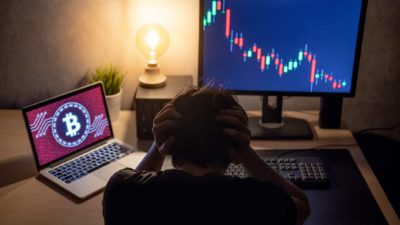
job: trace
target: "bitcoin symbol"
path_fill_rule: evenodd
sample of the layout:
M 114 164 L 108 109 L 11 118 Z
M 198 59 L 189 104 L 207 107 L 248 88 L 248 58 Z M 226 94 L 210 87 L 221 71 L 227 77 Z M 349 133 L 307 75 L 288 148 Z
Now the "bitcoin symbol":
M 81 104 L 77 102 L 68 102 L 58 107 L 54 114 L 51 127 L 53 136 L 57 143 L 64 147 L 70 148 L 78 146 L 86 140 L 90 131 L 90 123 L 91 125 L 90 116 L 88 110 Z
M 78 121 L 78 120 L 77 116 L 74 115 L 70 112 L 69 114 L 68 112 L 62 120 L 65 124 L 66 122 L 67 129 L 66 136 L 68 136 L 72 137 L 76 136 L 78 131 L 80 130 L 81 126 L 81 125 Z

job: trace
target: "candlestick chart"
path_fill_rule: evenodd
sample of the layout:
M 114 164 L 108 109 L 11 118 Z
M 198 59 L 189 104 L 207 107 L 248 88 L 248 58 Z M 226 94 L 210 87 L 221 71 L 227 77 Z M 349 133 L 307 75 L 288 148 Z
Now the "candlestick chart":
M 263 82 L 271 90 L 289 90 L 300 92 L 325 92 L 334 93 L 339 92 L 346 93 L 350 91 L 353 67 L 354 50 L 357 28 L 350 36 L 338 40 L 344 42 L 350 42 L 349 46 L 354 46 L 348 50 L 347 57 L 341 56 L 336 46 L 318 43 L 314 45 L 315 40 L 326 38 L 332 39 L 332 43 L 336 43 L 334 34 L 328 37 L 324 35 L 318 36 L 321 32 L 312 29 L 313 34 L 303 35 L 314 37 L 309 40 L 302 38 L 302 25 L 308 30 L 314 21 L 307 18 L 303 25 L 301 19 L 293 26 L 280 30 L 281 26 L 275 25 L 286 23 L 283 19 L 279 20 L 280 16 L 269 13 L 266 17 L 255 5 L 253 12 L 249 12 L 251 8 L 238 7 L 237 0 L 211 0 L 206 2 L 201 23 L 204 40 L 206 57 L 212 55 L 216 57 L 211 60 L 205 59 L 215 70 L 206 70 L 205 72 L 215 75 L 219 71 L 224 74 L 224 82 L 242 76 L 239 80 L 240 85 L 248 83 L 264 87 Z M 276 29 L 271 32 L 261 32 L 260 30 Z M 349 66 L 338 66 L 342 62 L 347 63 Z M 338 27 L 337 22 L 332 22 L 333 26 Z M 227 67 L 226 71 L 220 67 Z M 341 44 L 344 49 L 347 45 Z M 241 74 L 235 77 L 234 73 Z M 246 13 L 240 12 L 247 9 Z M 353 14 L 351 18 L 357 18 Z M 339 54 L 333 54 L 336 50 Z M 311 15 L 304 15 L 310 18 Z M 345 26 L 347 24 L 338 24 Z

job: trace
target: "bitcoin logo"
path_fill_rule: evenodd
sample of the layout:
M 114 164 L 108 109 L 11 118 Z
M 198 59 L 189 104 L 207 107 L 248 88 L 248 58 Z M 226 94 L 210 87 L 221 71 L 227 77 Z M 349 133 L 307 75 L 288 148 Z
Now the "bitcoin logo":
M 58 108 L 54 114 L 52 122 L 52 132 L 53 136 L 57 142 L 61 145 L 65 147 L 73 147 L 77 146 L 87 139 L 90 129 L 91 120 L 90 122 L 90 116 L 86 108 L 82 104 L 75 102 L 69 102 L 62 105 Z
M 76 136 L 78 131 L 80 130 L 81 126 L 78 120 L 77 116 L 76 116 L 71 113 L 67 113 L 65 117 L 61 120 L 65 123 L 66 123 L 67 129 L 66 136 L 68 136 L 72 137 Z

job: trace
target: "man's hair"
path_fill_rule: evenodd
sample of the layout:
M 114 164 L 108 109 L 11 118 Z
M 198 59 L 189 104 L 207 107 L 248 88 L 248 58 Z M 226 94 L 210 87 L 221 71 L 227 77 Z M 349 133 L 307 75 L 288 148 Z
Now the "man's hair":
M 204 168 L 211 164 L 218 164 L 224 167 L 228 166 L 230 162 L 230 148 L 231 144 L 229 140 L 223 133 L 223 129 L 224 125 L 215 119 L 219 112 L 225 109 L 235 109 L 244 110 L 228 92 L 219 89 L 203 88 L 197 89 L 193 88 L 183 92 L 176 97 L 172 102 L 175 107 L 176 111 L 182 115 L 178 126 L 173 135 L 177 138 L 171 149 L 172 157 L 172 162 L 175 167 L 181 167 L 185 162 L 189 162 Z

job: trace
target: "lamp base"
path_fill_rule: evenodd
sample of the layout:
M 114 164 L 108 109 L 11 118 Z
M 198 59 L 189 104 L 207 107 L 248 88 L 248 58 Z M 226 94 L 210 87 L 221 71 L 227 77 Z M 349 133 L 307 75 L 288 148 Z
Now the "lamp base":
M 166 84 L 166 80 L 167 80 L 166 76 L 162 73 L 161 72 L 159 67 L 157 63 L 148 63 L 145 68 L 144 74 L 142 74 L 139 78 L 139 85 L 144 88 L 157 88 L 164 87 Z

